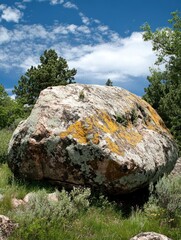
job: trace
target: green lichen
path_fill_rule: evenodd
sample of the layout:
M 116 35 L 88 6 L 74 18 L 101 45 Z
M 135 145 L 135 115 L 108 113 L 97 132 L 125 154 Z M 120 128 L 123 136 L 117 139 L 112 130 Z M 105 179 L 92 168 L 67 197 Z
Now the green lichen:
M 89 175 L 90 171 L 89 166 L 87 163 L 88 161 L 93 160 L 93 157 L 90 152 L 90 149 L 83 146 L 79 144 L 76 145 L 72 143 L 71 145 L 66 148 L 66 150 L 68 154 L 70 161 L 73 165 L 77 165 L 80 166 L 81 171 L 85 173 L 87 175 Z
M 103 184 L 101 183 L 105 182 L 106 179 L 104 175 L 103 175 L 98 171 L 96 171 L 96 177 L 94 179 L 95 182 L 99 184 Z
M 60 140 L 61 139 L 57 136 L 52 136 L 50 140 L 49 138 L 45 143 L 45 148 L 48 154 L 50 154 L 55 151 L 56 148 L 58 143 Z

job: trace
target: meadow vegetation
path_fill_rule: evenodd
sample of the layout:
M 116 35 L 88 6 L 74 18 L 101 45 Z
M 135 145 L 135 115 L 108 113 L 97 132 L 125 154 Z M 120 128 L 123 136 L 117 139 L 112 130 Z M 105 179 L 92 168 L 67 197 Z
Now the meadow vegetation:
M 164 234 L 169 237 L 175 240 L 180 240 L 181 232 L 181 177 L 170 178 L 166 177 L 162 178 L 155 186 L 151 185 L 149 201 L 140 208 L 134 208 L 129 215 L 123 214 L 123 210 L 117 203 L 110 201 L 105 197 L 101 195 L 96 197 L 92 195 L 90 189 L 74 189 L 70 192 L 63 190 L 59 191 L 49 186 L 43 186 L 33 183 L 28 183 L 15 179 L 7 165 L 6 161 L 7 145 L 11 134 L 5 134 L 4 130 L 0 132 L 0 139 L 3 139 L 4 144 L 0 144 L 1 148 L 0 157 L 4 156 L 0 166 L 0 193 L 3 197 L 0 201 L 0 214 L 4 214 L 15 222 L 19 223 L 19 227 L 12 234 L 9 239 L 16 240 L 28 240 L 32 239 L 41 240 L 51 239 L 63 240 L 68 239 L 72 240 L 83 239 L 81 240 L 89 239 L 96 240 L 101 239 L 118 240 L 127 240 L 139 233 L 145 231 L 153 231 Z M 23 199 L 25 195 L 30 192 L 37 193 L 30 200 L 27 206 L 22 206 L 14 209 L 11 202 L 11 198 Z M 47 193 L 56 191 L 59 201 L 55 202 L 47 199 Z

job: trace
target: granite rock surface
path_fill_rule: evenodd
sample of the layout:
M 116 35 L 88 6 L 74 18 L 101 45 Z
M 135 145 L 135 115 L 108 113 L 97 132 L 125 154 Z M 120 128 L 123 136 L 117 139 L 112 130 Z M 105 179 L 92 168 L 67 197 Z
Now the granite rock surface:
M 178 151 L 173 139 L 162 120 L 151 106 L 139 97 L 123 89 L 115 87 L 91 85 L 71 84 L 66 86 L 50 87 L 42 91 L 29 117 L 24 121 L 19 124 L 13 135 L 9 145 L 9 166 L 16 176 L 21 178 L 46 181 L 68 188 L 75 186 L 87 186 L 92 188 L 101 190 L 114 195 L 132 192 L 147 185 L 152 181 L 156 181 L 161 176 L 166 173 L 167 174 L 172 170 L 178 157 Z

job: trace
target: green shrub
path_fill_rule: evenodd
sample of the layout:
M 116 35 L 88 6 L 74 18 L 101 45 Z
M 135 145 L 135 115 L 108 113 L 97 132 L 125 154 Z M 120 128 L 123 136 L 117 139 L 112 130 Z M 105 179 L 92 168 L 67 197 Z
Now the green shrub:
M 10 139 L 12 135 L 12 131 L 11 130 L 3 129 L 1 130 L 0 131 L 0 164 L 5 163 L 7 160 L 7 154 L 8 146 Z
M 180 230 L 181 218 L 181 176 L 168 177 L 164 176 L 156 185 L 154 188 L 152 184 L 151 191 L 152 193 L 150 197 L 149 201 L 145 206 L 145 211 L 148 216 L 154 221 L 156 220 L 158 221 L 160 225 L 170 227 L 170 229 L 174 228 L 173 234 L 175 230 L 175 235 L 176 234 L 178 229 L 178 231 L 180 235 Z
M 15 120 L 11 125 L 7 127 L 9 129 L 7 130 L 13 131 L 17 128 L 18 124 L 23 120 L 25 119 L 22 118 L 19 118 L 15 119 Z
M 126 116 L 122 115 L 118 115 L 120 114 L 116 115 L 116 121 L 126 127 L 127 127 L 128 123 L 128 120 Z
M 47 198 L 47 191 L 44 189 L 38 191 L 30 197 L 30 201 L 27 205 L 20 208 L 14 210 L 14 212 L 11 212 L 11 215 L 14 220 L 20 224 L 20 228 L 16 230 L 11 239 L 37 239 L 35 240 L 42 239 L 42 240 L 51 238 L 56 239 L 62 239 L 58 237 L 60 230 L 68 225 L 81 213 L 89 208 L 89 203 L 90 189 L 83 189 L 75 188 L 69 193 L 64 190 L 60 191 L 62 192 L 56 191 L 56 195 L 59 201 L 52 201 Z
M 156 184 L 155 191 L 156 197 L 156 201 L 157 205 L 166 210 L 168 217 L 174 217 L 178 215 L 179 213 L 181 217 L 181 176 L 169 177 L 165 177 L 165 176 Z
M 79 100 L 82 101 L 85 99 L 85 95 L 83 89 L 79 94 Z
M 132 122 L 134 126 L 136 124 L 138 120 L 138 116 L 136 110 L 133 108 L 130 113 L 131 122 Z

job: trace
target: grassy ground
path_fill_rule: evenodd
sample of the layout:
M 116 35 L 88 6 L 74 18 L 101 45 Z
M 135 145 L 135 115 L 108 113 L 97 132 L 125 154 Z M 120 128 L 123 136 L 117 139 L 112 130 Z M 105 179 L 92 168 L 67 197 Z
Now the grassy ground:
M 16 240 L 67 240 L 115 240 L 128 240 L 133 236 L 141 232 L 148 231 L 153 231 L 164 234 L 174 240 L 181 240 L 181 177 L 179 178 L 170 180 L 166 178 L 156 186 L 156 190 L 157 196 L 152 195 L 148 203 L 142 209 L 132 210 L 131 214 L 125 217 L 122 213 L 122 209 L 115 204 L 102 197 L 93 200 L 88 189 L 81 190 L 77 189 L 70 193 L 65 191 L 57 192 L 59 199 L 57 203 L 48 201 L 46 195 L 48 193 L 56 190 L 48 187 L 43 187 L 15 180 L 6 163 L 0 165 L 0 194 L 4 195 L 0 203 L 0 214 L 4 214 L 14 221 L 19 223 L 19 226 L 9 239 Z M 32 191 L 36 192 L 36 196 L 32 198 L 27 207 L 22 207 L 15 209 L 12 208 L 11 199 L 14 197 L 22 199 L 27 193 Z M 6 156 L 8 140 L 11 134 L 0 131 L 0 137 L 6 140 L 1 146 L 0 155 Z
M 15 181 L 6 163 L 0 166 L 0 193 L 4 195 L 4 199 L 0 203 L 0 213 L 10 217 L 10 218 L 19 223 L 19 227 L 10 238 L 13 240 L 29 240 L 33 239 L 40 240 L 52 239 L 63 240 L 78 240 L 76 239 L 84 240 L 88 239 L 96 240 L 101 239 L 118 240 L 116 239 L 127 240 L 139 233 L 145 231 L 153 231 L 164 234 L 175 240 L 180 240 L 181 232 L 181 214 L 177 214 L 173 220 L 171 216 L 167 216 L 164 209 L 160 207 L 150 200 L 150 202 L 145 205 L 145 209 L 139 210 L 139 209 L 132 211 L 129 217 L 124 217 L 120 208 L 117 208 L 115 204 L 111 203 L 103 198 L 97 200 L 92 202 L 91 198 L 87 198 L 90 194 L 81 195 L 79 191 L 75 194 L 71 195 L 65 192 L 63 194 L 59 191 L 60 197 L 59 205 L 54 204 L 52 205 L 44 199 L 46 194 L 54 189 L 47 188 L 43 188 L 33 185 L 29 185 Z M 37 198 L 33 200 L 28 208 L 13 209 L 11 203 L 11 197 L 22 198 L 30 191 L 37 192 Z M 74 200 L 75 196 L 78 196 L 78 202 Z

